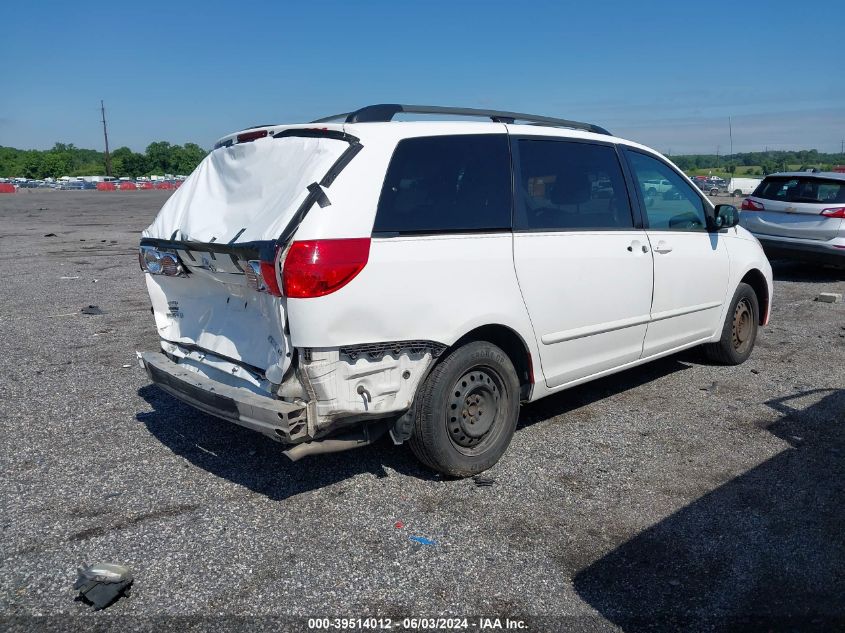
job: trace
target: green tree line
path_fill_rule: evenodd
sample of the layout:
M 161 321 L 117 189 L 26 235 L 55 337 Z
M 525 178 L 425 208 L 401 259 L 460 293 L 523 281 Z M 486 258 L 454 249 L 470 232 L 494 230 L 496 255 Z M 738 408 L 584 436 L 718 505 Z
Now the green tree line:
M 77 148 L 72 144 L 56 143 L 53 148 L 46 150 L 24 150 L 0 146 L 0 178 L 23 177 L 40 180 L 48 177 L 106 175 L 104 153 L 96 150 Z M 169 174 L 189 174 L 208 153 L 197 144 L 172 145 L 168 142 L 152 142 L 143 153 L 134 152 L 127 147 L 120 147 L 111 152 L 112 175 L 118 177 L 133 177 Z
M 739 166 L 756 166 L 755 175 L 764 175 L 790 169 L 790 165 L 800 165 L 801 169 L 809 167 L 818 167 L 824 170 L 830 170 L 835 165 L 845 164 L 845 154 L 821 153 L 814 149 L 809 150 L 785 151 L 771 151 L 740 153 L 724 156 L 712 154 L 698 154 L 671 156 L 672 161 L 680 168 L 685 171 L 700 169 L 721 169 L 733 174 Z
M 0 178 L 21 177 L 40 179 L 51 177 L 93 175 L 105 175 L 104 153 L 96 150 L 77 148 L 72 144 L 56 143 L 53 148 L 46 150 L 24 150 L 0 146 Z M 845 154 L 822 153 L 812 150 L 751 152 L 722 156 L 707 154 L 673 155 L 672 159 L 684 172 L 699 169 L 719 169 L 733 174 L 738 166 L 755 166 L 754 175 L 762 175 L 787 170 L 789 166 L 816 167 L 828 170 L 835 165 L 845 164 Z M 169 174 L 189 174 L 206 155 L 207 151 L 195 144 L 174 145 L 160 140 L 150 144 L 142 154 L 125 147 L 116 148 L 111 154 L 112 175 L 133 177 Z

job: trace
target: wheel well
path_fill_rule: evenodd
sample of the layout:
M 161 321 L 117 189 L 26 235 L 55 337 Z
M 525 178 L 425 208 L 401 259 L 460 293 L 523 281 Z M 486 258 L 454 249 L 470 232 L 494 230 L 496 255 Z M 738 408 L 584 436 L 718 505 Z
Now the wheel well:
M 499 347 L 506 353 L 516 369 L 520 384 L 520 399 L 524 401 L 529 399 L 533 388 L 534 380 L 534 369 L 531 355 L 522 337 L 513 330 L 503 325 L 492 324 L 479 327 L 462 336 L 450 349 L 455 349 L 467 343 L 474 341 L 487 341 Z
M 768 286 L 764 276 L 758 269 L 752 269 L 746 273 L 741 282 L 750 285 L 754 291 L 757 297 L 760 309 L 759 322 L 760 325 L 765 325 L 769 307 L 769 299 Z

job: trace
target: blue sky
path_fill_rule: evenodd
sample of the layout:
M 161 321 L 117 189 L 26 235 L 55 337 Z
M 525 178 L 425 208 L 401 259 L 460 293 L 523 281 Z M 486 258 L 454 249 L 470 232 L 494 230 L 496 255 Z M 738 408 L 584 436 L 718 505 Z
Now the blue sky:
M 799 148 L 838 151 L 845 136 L 845 56 L 842 52 L 845 1 L 821 0 L 810 3 L 742 1 L 540 2 L 400 2 L 227 2 L 168 3 L 149 0 L 139 3 L 29 2 L 9 14 L 0 41 L 0 145 L 44 149 L 59 141 L 100 149 L 99 99 L 106 100 L 111 145 L 141 150 L 152 141 L 195 142 L 207 148 L 221 135 L 254 124 L 304 121 L 371 103 L 398 102 L 508 109 L 595 122 L 620 135 L 670 153 L 729 152 L 728 116 L 733 118 L 733 151 Z

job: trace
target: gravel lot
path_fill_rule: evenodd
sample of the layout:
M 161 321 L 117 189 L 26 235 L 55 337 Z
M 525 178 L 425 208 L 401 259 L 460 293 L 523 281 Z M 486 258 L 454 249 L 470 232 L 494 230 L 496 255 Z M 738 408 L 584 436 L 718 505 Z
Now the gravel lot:
M 843 272 L 777 262 L 773 316 L 748 364 L 733 368 L 710 366 L 692 351 L 589 384 L 525 407 L 516 436 L 505 458 L 489 474 L 496 484 L 479 488 L 472 480 L 444 481 L 418 466 L 408 449 L 383 443 L 353 452 L 309 458 L 292 465 L 269 439 L 194 411 L 150 385 L 135 361 L 135 350 L 158 348 L 136 251 L 136 242 L 170 192 L 23 191 L 0 197 L 0 418 L 2 422 L 0 628 L 27 628 L 31 616 L 61 616 L 38 621 L 53 628 L 210 625 L 237 628 L 242 619 L 197 620 L 199 616 L 274 616 L 262 622 L 279 631 L 306 627 L 304 616 L 366 617 L 459 616 L 481 616 L 526 619 L 530 630 L 638 630 L 667 626 L 703 629 L 791 622 L 799 627 L 845 625 L 845 369 L 845 305 L 813 302 L 821 291 L 845 291 Z M 100 613 L 74 601 L 73 581 L 78 564 L 103 560 L 126 563 L 136 574 L 131 596 Z M 433 538 L 434 546 L 414 544 L 409 536 Z M 80 314 L 89 303 L 101 308 L 103 315 Z M 150 621 L 153 616 L 191 616 Z

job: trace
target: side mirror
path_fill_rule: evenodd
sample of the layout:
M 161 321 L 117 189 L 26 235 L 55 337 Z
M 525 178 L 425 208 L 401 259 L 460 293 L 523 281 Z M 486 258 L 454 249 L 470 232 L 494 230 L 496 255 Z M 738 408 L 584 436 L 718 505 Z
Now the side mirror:
M 720 204 L 715 207 L 715 211 L 712 217 L 708 217 L 708 230 L 715 231 L 733 227 L 739 224 L 739 212 L 735 206 L 727 204 Z

